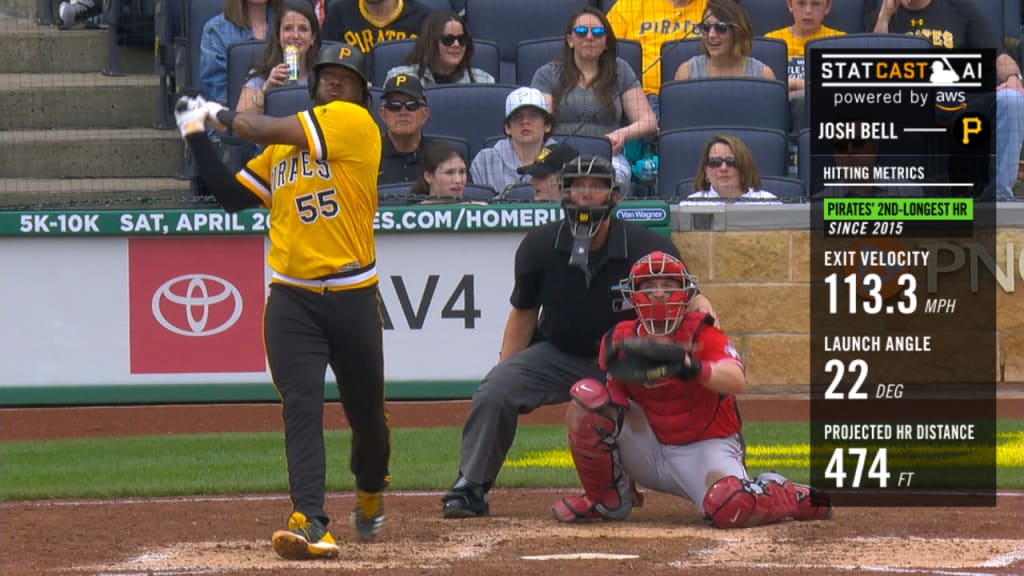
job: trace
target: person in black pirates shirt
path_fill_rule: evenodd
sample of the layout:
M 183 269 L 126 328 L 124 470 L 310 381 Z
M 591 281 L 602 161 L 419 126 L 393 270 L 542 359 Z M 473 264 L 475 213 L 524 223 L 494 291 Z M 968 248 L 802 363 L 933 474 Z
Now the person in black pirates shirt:
M 382 152 L 378 185 L 382 185 L 409 182 L 416 182 L 422 169 L 422 157 L 431 140 L 423 137 L 422 130 L 429 116 L 429 110 L 423 88 L 418 78 L 410 74 L 400 74 L 389 79 L 385 85 L 378 113 L 386 129 L 382 144 Z
M 996 144 L 995 153 L 995 182 L 990 182 L 981 198 L 1007 200 L 1014 198 L 1013 187 L 1016 179 L 1024 135 L 1024 87 L 1019 66 L 1003 49 L 1000 41 L 1001 31 L 992 31 L 984 18 L 970 0 L 882 0 L 879 8 L 873 15 L 874 33 L 896 33 L 920 36 L 930 40 L 937 49 L 995 49 L 997 54 L 996 63 L 997 90 L 995 94 L 972 94 L 968 96 L 968 109 L 995 119 Z M 947 126 L 963 111 L 945 112 L 936 107 L 936 120 Z M 958 164 L 955 153 L 951 158 L 951 173 Z M 972 167 L 968 165 L 965 181 L 970 179 Z M 973 170 L 984 173 L 986 167 L 982 166 Z M 957 181 L 960 177 L 950 174 L 951 181 Z
M 424 20 L 430 13 L 430 9 L 416 0 L 338 0 L 330 4 L 323 26 L 323 39 L 327 41 L 338 41 L 357 46 L 364 54 L 369 54 L 373 47 L 379 42 L 412 38 L 417 35 Z
M 515 259 L 515 283 L 510 300 L 512 308 L 506 324 L 498 364 L 491 369 L 474 393 L 471 408 L 463 429 L 459 476 L 449 492 L 442 498 L 444 518 L 483 517 L 490 513 L 487 492 L 492 487 L 516 434 L 518 414 L 527 414 L 539 406 L 568 402 L 570 387 L 581 378 L 604 378 L 596 360 L 602 335 L 619 321 L 634 317 L 618 288 L 620 280 L 628 276 L 633 262 L 655 249 L 679 256 L 671 240 L 635 224 L 617 220 L 611 214 L 619 198 L 612 166 L 606 159 L 584 155 L 565 163 L 559 179 L 565 218 L 529 232 L 518 247 Z M 698 293 L 687 308 L 714 314 L 709 301 Z

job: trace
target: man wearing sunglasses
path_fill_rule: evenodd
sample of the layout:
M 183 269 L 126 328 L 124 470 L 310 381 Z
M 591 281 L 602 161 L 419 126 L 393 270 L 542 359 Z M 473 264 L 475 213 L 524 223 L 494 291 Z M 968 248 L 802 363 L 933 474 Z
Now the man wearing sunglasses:
M 421 160 L 430 140 L 423 137 L 422 129 L 429 116 L 429 110 L 422 85 L 416 76 L 408 74 L 399 74 L 389 79 L 385 85 L 379 111 L 379 115 L 386 128 L 385 136 L 382 140 L 382 151 L 378 185 L 382 185 L 416 181 L 421 170 Z
M 422 24 L 431 12 L 429 8 L 417 0 L 338 0 L 330 3 L 323 25 L 323 40 L 328 41 L 338 41 L 357 46 L 364 54 L 369 54 L 376 43 L 382 41 L 403 39 L 416 37 Z

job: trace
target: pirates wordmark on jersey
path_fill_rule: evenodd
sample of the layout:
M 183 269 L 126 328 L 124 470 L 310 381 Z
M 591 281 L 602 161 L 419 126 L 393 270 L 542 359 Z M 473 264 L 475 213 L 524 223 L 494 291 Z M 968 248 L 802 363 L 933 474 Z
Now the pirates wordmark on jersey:
M 289 145 L 271 145 L 239 171 L 236 178 L 270 210 L 270 231 L 271 247 L 267 258 L 274 281 L 319 290 L 340 290 L 364 287 L 376 282 L 375 253 L 373 221 L 377 208 L 376 180 L 381 154 L 380 132 L 366 109 L 356 104 L 338 101 L 297 114 L 307 140 L 306 149 Z

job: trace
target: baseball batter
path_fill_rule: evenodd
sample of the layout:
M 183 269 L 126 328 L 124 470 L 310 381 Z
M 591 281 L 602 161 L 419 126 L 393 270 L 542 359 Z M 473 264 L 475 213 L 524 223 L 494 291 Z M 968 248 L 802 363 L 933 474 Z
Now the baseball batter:
M 580 380 L 569 391 L 573 399 L 567 412 L 569 444 L 585 494 L 559 499 L 551 509 L 557 521 L 623 520 L 643 501 L 635 485 L 678 496 L 695 503 L 716 528 L 735 528 L 769 524 L 789 518 L 801 520 L 827 519 L 833 514 L 831 504 L 824 494 L 809 486 L 794 483 L 775 473 L 763 473 L 751 480 L 744 466 L 745 448 L 735 396 L 745 389 L 744 364 L 733 345 L 708 314 L 686 311 L 686 305 L 697 291 L 696 279 L 688 273 L 682 261 L 664 252 L 653 252 L 636 261 L 621 288 L 636 312 L 637 319 L 620 322 L 601 341 L 600 363 L 611 374 L 606 383 L 595 379 Z
M 179 102 L 176 114 L 179 127 L 196 157 L 201 177 L 228 212 L 262 204 L 270 210 L 270 250 L 267 259 L 273 276 L 264 316 L 265 346 L 273 381 L 281 397 L 292 511 L 285 530 L 274 532 L 271 545 L 280 557 L 290 560 L 336 557 L 340 551 L 327 527 L 329 518 L 324 508 L 326 466 L 323 433 L 324 377 L 328 364 L 335 373 L 344 411 L 353 431 L 350 467 L 356 479 L 358 503 L 352 517 L 358 539 L 373 541 L 383 521 L 382 492 L 389 481 L 389 430 L 384 398 L 382 321 L 379 306 L 373 223 L 377 207 L 376 181 L 381 151 L 380 133 L 369 112 L 368 64 L 365 55 L 349 44 L 324 47 L 309 75 L 308 85 L 315 107 L 283 119 L 231 111 L 218 104 L 186 98 Z M 232 178 L 205 133 L 206 124 L 219 129 L 229 128 L 239 137 L 268 146 Z

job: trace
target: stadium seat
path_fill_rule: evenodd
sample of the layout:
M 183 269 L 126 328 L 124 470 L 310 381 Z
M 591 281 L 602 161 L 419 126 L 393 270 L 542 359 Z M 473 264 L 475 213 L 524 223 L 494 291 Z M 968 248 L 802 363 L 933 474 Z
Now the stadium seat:
M 762 36 L 768 32 L 792 25 L 793 18 L 787 7 L 787 2 L 781 1 L 748 0 L 739 2 L 748 12 L 755 36 Z M 854 0 L 834 0 L 832 10 L 835 10 L 836 3 L 845 2 L 854 3 Z
M 518 87 L 499 84 L 464 84 L 440 86 L 426 90 L 426 97 L 430 106 L 430 114 L 424 128 L 424 132 L 442 134 L 463 138 L 469 142 L 473 155 L 482 148 L 487 137 L 504 133 L 503 128 L 505 98 Z
M 491 186 L 473 183 L 467 183 L 464 188 L 463 198 L 470 201 L 479 201 L 488 202 L 495 199 L 497 196 L 497 191 Z
M 222 12 L 222 3 L 208 0 L 191 0 L 188 6 L 185 33 L 188 47 L 187 54 L 187 63 L 186 67 L 187 73 L 183 87 L 192 95 L 201 93 L 200 74 L 200 49 L 203 28 L 206 22 Z
M 370 89 L 371 99 L 370 107 L 369 109 L 371 116 L 382 132 L 386 129 L 384 124 L 379 114 L 379 109 L 381 105 L 383 97 L 382 89 L 374 87 Z
M 674 81 L 675 72 L 681 64 L 691 58 L 700 54 L 700 39 L 682 39 L 663 43 L 661 49 L 661 65 L 662 84 Z M 752 56 L 763 62 L 773 71 L 777 80 L 784 80 L 788 79 L 787 47 L 785 42 L 777 39 L 755 38 L 753 42 Z
M 536 70 L 549 62 L 560 58 L 565 40 L 563 36 L 546 38 L 536 38 L 522 41 L 517 44 L 515 62 L 516 77 L 515 84 L 522 86 L 530 86 Z M 642 72 L 642 50 L 640 45 L 637 41 L 616 39 L 618 56 L 627 62 L 639 79 Z
M 810 129 L 803 129 L 798 136 L 798 158 L 797 165 L 799 178 L 806 183 L 810 183 L 811 177 L 811 148 L 810 143 L 811 137 L 811 133 Z
M 515 61 L 517 44 L 523 37 L 525 31 L 532 37 L 542 38 L 563 35 L 569 19 L 575 11 L 589 4 L 588 0 L 523 0 L 519 1 L 499 0 L 467 0 L 466 13 L 466 21 L 475 38 L 487 39 L 496 42 L 500 56 L 500 75 L 495 77 L 499 83 L 514 83 L 516 79 Z
M 424 138 L 438 142 L 446 142 L 455 146 L 460 150 L 467 164 L 467 170 L 472 160 L 472 151 L 469 142 L 462 138 L 447 135 L 429 134 L 424 134 Z
M 708 79 L 670 82 L 662 85 L 660 95 L 661 108 L 660 129 L 667 130 L 713 125 L 722 125 L 760 127 L 788 131 L 789 106 L 787 85 L 782 81 L 744 78 L 712 78 Z
M 664 159 L 659 165 L 659 171 L 656 193 L 657 197 L 673 197 L 676 193 L 677 185 L 680 180 L 694 177 L 707 142 L 714 136 L 720 134 L 729 134 L 741 139 L 750 150 L 756 161 L 761 175 L 786 177 L 787 173 L 787 160 L 788 147 L 785 133 L 780 130 L 723 126 L 663 131 L 658 138 L 660 158 Z
M 825 26 L 851 34 L 860 34 L 873 29 L 874 23 L 868 28 L 866 20 L 869 10 L 867 3 L 863 0 L 841 0 L 832 2 L 832 7 L 829 13 L 822 22 Z
M 772 193 L 785 203 L 805 201 L 807 197 L 804 183 L 800 180 L 794 178 L 773 176 L 761 176 L 761 189 Z M 680 181 L 676 187 L 676 197 L 682 199 L 694 193 L 694 184 L 695 178 L 688 178 Z
M 375 87 L 383 87 L 388 71 L 397 66 L 404 65 L 406 57 L 412 50 L 416 39 L 404 39 L 377 43 L 371 53 L 371 81 Z M 498 80 L 500 71 L 498 47 L 494 42 L 474 38 L 474 48 L 473 67 L 479 68 L 489 73 Z
M 407 205 L 412 203 L 411 196 L 411 189 L 414 183 L 405 182 L 378 186 L 378 199 L 379 205 L 386 206 Z
M 533 201 L 535 196 L 535 191 L 532 184 L 528 182 L 514 184 L 508 187 L 503 194 L 501 199 L 511 202 L 526 202 Z
M 797 178 L 774 176 L 761 176 L 762 189 L 772 193 L 785 202 L 790 202 L 803 201 L 808 198 L 807 187 L 804 181 Z
M 267 116 L 282 117 L 291 116 L 301 111 L 309 109 L 314 103 L 310 97 L 307 86 L 290 85 L 269 90 L 266 95 L 264 111 Z
M 257 40 L 230 44 L 228 51 L 228 67 L 227 106 L 233 109 L 237 107 L 238 101 L 250 69 L 260 60 L 267 46 L 266 42 Z
M 556 134 L 552 136 L 556 141 L 570 145 L 581 155 L 593 155 L 601 157 L 611 161 L 611 143 L 607 138 L 595 136 L 589 136 L 578 134 L 572 135 L 560 134 Z

